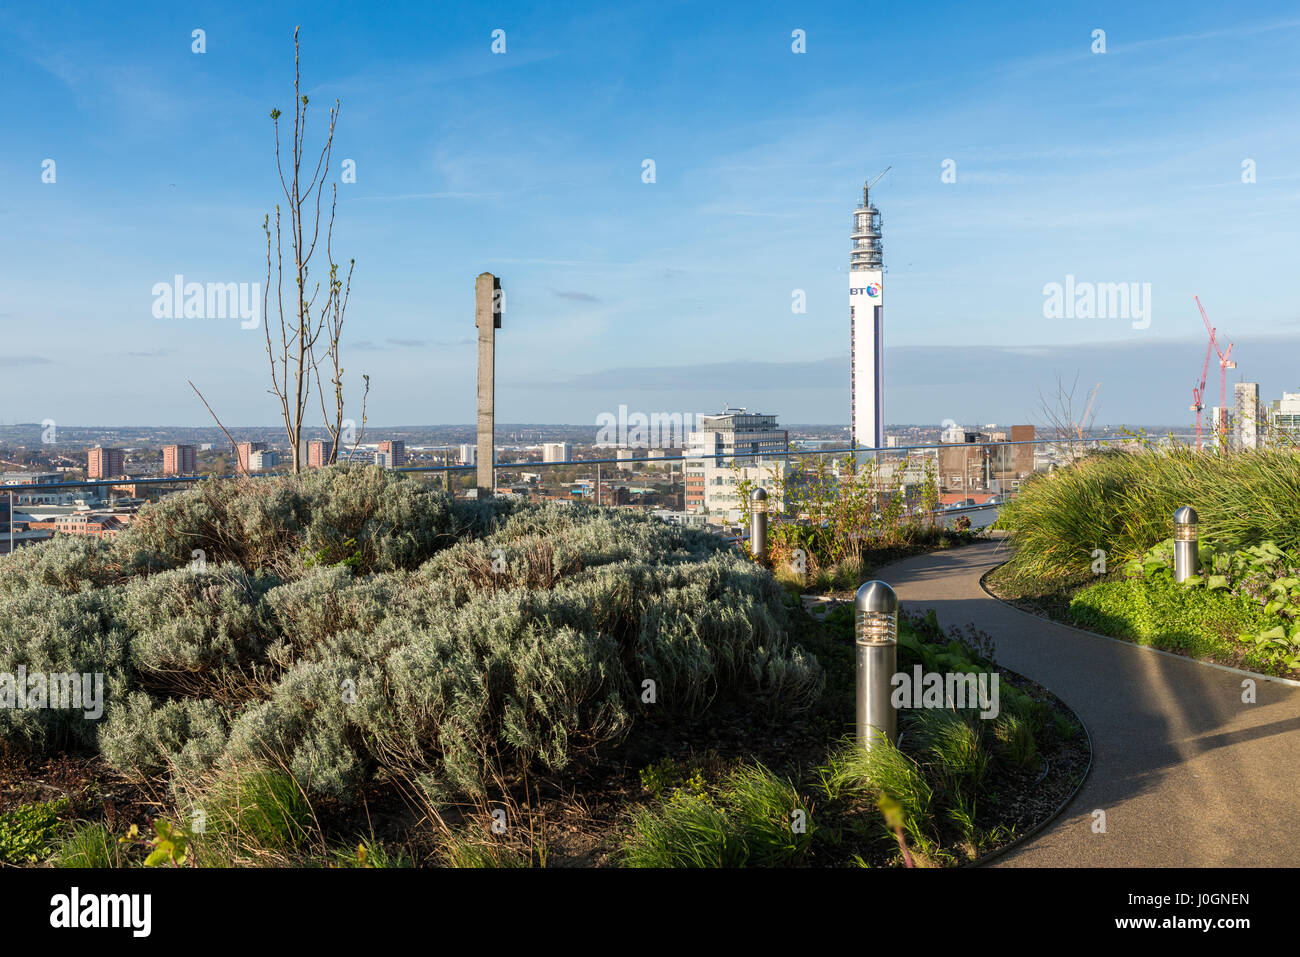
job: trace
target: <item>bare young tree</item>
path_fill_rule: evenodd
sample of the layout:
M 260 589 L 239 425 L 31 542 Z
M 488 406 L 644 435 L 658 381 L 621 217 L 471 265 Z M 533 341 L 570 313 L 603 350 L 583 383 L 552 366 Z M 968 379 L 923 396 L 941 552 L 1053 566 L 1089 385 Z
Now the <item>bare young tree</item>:
M 1078 373 L 1067 390 L 1058 376 L 1056 393 L 1050 397 L 1044 395 L 1040 389 L 1038 409 L 1040 419 L 1039 426 L 1046 435 L 1058 443 L 1066 446 L 1071 460 L 1081 457 L 1083 453 L 1085 433 L 1091 429 L 1096 414 L 1093 410 L 1094 403 L 1100 384 L 1092 390 L 1083 409 L 1078 408 L 1082 403 L 1076 397 L 1078 386 Z
M 277 203 L 273 245 L 269 214 L 262 223 L 267 243 L 267 282 L 264 294 L 263 316 L 273 393 L 279 400 L 295 473 L 303 469 L 302 436 L 313 375 L 320 387 L 318 345 L 324 335 L 326 356 L 333 369 L 335 416 L 332 423 L 321 396 L 323 418 L 333 441 L 329 461 L 336 461 L 344 420 L 339 346 L 355 260 L 350 262 L 345 284 L 331 252 L 338 188 L 332 183 L 325 247 L 328 275 L 324 291 L 318 281 L 311 285 L 311 262 L 319 240 L 324 180 L 328 174 L 339 105 L 337 99 L 330 111 L 328 133 L 308 182 L 303 187 L 304 145 L 309 99 L 301 92 L 299 28 L 295 28 L 294 122 L 288 176 L 282 158 L 278 108 L 269 113 L 274 124 L 277 167 L 289 216 L 290 278 L 293 285 L 287 304 L 283 284 L 286 270 L 281 206 Z M 273 272 L 275 277 L 277 330 L 273 330 L 269 298 Z
M 313 351 L 312 360 L 312 372 L 315 378 L 324 424 L 331 437 L 331 445 L 328 462 L 337 462 L 341 442 L 345 439 L 344 405 L 340 346 L 345 316 L 350 295 L 351 281 L 355 260 L 350 261 L 345 284 L 339 289 L 338 268 L 332 260 L 332 230 L 336 201 L 336 186 L 335 191 L 331 201 L 330 229 L 327 234 L 326 253 L 331 265 L 330 284 L 335 291 L 323 320 L 323 331 L 326 343 L 324 361 L 328 366 L 334 406 L 332 419 L 326 404 L 326 391 L 321 382 L 320 361 Z M 364 434 L 366 404 L 370 384 L 368 375 L 363 375 L 365 385 L 362 401 L 361 430 L 355 435 L 352 452 L 359 445 Z
M 321 290 L 318 280 L 307 295 L 311 274 L 310 263 L 319 240 L 322 199 L 339 109 L 338 100 L 330 111 L 328 133 L 305 190 L 302 181 L 308 97 L 301 92 L 299 29 L 295 27 L 295 110 L 291 163 L 287 176 L 282 159 L 278 107 L 270 112 L 274 127 L 277 168 L 289 213 L 292 294 L 287 306 L 283 286 L 285 274 L 281 205 L 275 205 L 274 258 L 269 213 L 262 223 L 267 244 L 267 278 L 263 301 L 263 320 L 273 393 L 279 400 L 295 474 L 303 469 L 303 429 L 313 375 L 317 382 L 324 424 L 331 437 L 330 463 L 337 461 L 340 441 L 349 435 L 345 425 L 340 346 L 355 260 L 350 261 L 345 281 L 332 255 L 332 235 L 337 203 L 337 186 L 332 184 L 325 248 L 329 274 L 323 300 L 319 302 Z M 317 352 L 323 336 L 324 360 L 331 366 L 335 417 L 327 413 L 320 377 L 321 356 Z M 246 464 L 239 460 L 237 445 L 198 388 L 190 383 L 231 444 L 239 472 L 247 474 Z M 276 279 L 276 311 L 278 330 L 274 340 L 269 297 L 273 272 Z M 353 452 L 364 434 L 365 410 L 370 384 L 365 375 L 365 388 L 362 400 L 361 431 L 354 441 Z

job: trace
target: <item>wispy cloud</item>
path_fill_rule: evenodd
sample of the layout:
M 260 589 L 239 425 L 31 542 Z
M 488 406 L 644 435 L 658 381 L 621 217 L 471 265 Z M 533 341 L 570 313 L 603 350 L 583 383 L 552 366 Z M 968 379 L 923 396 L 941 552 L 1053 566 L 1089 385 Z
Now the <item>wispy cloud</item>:
M 620 266 L 631 266 L 637 264 L 631 261 L 604 261 L 582 260 L 564 260 L 533 258 L 502 258 L 497 261 L 503 264 L 524 265 L 535 265 L 569 267 L 576 267 L 597 266 L 601 267 Z
M 350 349 L 360 351 L 391 351 L 395 349 L 402 349 L 421 348 L 430 346 L 442 348 L 453 347 L 460 347 L 474 344 L 475 340 L 469 337 L 452 340 L 433 340 L 391 337 L 380 343 L 369 340 L 359 340 L 353 343 L 345 345 L 345 349 Z
M 798 217 L 794 214 L 774 212 L 747 208 L 722 206 L 715 204 L 706 204 L 699 209 L 700 215 L 713 216 L 747 217 L 789 219 Z
M 1258 22 L 1220 29 L 1131 40 L 1127 40 L 1119 31 L 1111 30 L 1106 33 L 1107 45 L 1105 54 L 1094 54 L 1091 49 L 1091 31 L 1081 33 L 1077 48 L 1069 51 L 1035 55 L 1010 61 L 1003 67 L 1007 76 L 1019 77 L 1101 57 L 1122 55 L 1156 47 L 1207 40 L 1256 35 L 1300 27 L 1300 18 L 1265 22 Z
M 573 301 L 596 303 L 600 303 L 602 301 L 599 297 L 586 293 L 578 291 L 560 290 L 552 289 L 553 294 L 560 298 Z
M 445 191 L 388 195 L 374 195 L 355 197 L 359 201 L 386 202 L 396 202 L 432 199 L 499 200 L 503 198 L 504 194 L 500 192 Z

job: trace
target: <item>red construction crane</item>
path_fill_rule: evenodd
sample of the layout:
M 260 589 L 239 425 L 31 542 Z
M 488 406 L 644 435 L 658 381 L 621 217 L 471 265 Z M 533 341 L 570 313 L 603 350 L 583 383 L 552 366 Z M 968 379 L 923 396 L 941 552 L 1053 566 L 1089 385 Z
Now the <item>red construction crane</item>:
M 1194 401 L 1189 410 L 1196 412 L 1196 448 L 1199 452 L 1202 447 L 1202 422 L 1203 398 L 1211 353 L 1213 346 L 1213 339 L 1207 346 L 1203 368 L 1198 386 L 1193 387 L 1193 397 Z
M 1198 297 L 1193 296 L 1209 335 L 1209 342 L 1199 390 L 1194 388 L 1195 404 L 1193 408 L 1197 413 L 1197 449 L 1201 449 L 1201 411 L 1203 407 L 1203 398 L 1211 348 L 1218 354 L 1221 381 L 1220 398 L 1220 418 L 1214 425 L 1219 436 L 1219 449 L 1224 452 L 1227 447 L 1226 424 L 1226 370 L 1236 368 L 1236 363 L 1229 360 L 1234 344 L 1229 342 L 1226 352 L 1219 347 L 1215 328 L 1211 326 L 1208 316 Z

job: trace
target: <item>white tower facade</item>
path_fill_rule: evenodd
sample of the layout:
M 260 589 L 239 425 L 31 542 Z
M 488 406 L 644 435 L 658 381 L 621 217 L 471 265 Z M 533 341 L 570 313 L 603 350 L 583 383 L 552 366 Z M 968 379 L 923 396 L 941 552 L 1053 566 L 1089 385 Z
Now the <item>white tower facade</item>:
M 851 429 L 854 444 L 859 448 L 881 448 L 885 445 L 883 423 L 883 335 L 884 295 L 880 213 L 869 201 L 868 188 L 864 186 L 862 204 L 853 212 L 852 243 L 849 282 L 851 349 Z

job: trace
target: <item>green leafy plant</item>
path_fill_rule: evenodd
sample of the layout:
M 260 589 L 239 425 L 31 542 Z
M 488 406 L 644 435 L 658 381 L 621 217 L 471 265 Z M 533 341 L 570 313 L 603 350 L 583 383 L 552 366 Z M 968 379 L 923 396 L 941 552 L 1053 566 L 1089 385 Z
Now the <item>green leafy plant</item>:
M 173 824 L 165 819 L 160 818 L 154 821 L 155 836 L 146 840 L 140 833 L 137 825 L 132 824 L 127 833 L 119 842 L 124 845 L 141 845 L 149 849 L 143 863 L 145 867 L 184 866 L 189 859 L 189 849 L 192 837 L 183 827 Z
M 1221 594 L 1238 600 L 1240 626 L 1236 637 L 1260 657 L 1283 669 L 1300 669 L 1300 557 L 1269 541 L 1238 549 L 1230 549 L 1202 540 L 1198 548 L 1198 558 L 1203 574 L 1190 576 L 1179 584 L 1181 588 Z M 1167 539 L 1124 565 L 1123 574 L 1156 590 L 1173 582 L 1173 539 Z M 1201 604 L 1211 603 L 1207 597 Z
M 51 856 L 59 832 L 62 827 L 61 816 L 69 809 L 69 801 L 66 797 L 51 801 L 21 805 L 0 815 L 0 863 L 27 865 L 39 863 Z

